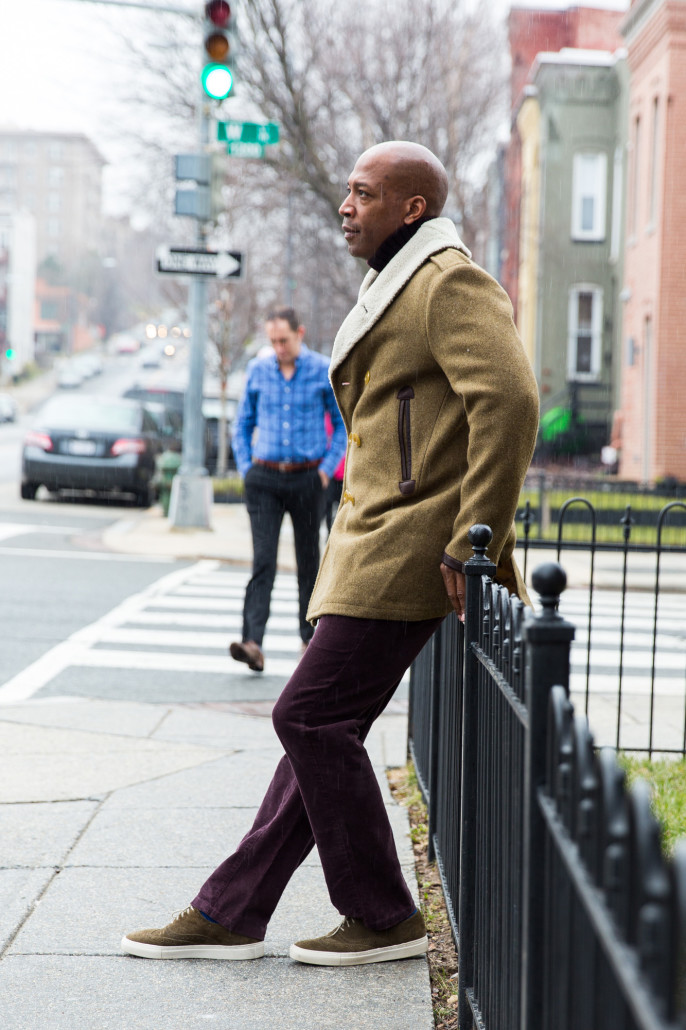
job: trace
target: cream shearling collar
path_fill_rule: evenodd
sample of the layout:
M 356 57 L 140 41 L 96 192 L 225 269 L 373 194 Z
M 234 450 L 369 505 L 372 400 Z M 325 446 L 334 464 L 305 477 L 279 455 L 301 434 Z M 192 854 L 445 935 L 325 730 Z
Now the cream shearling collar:
M 380 273 L 370 268 L 360 287 L 357 303 L 344 320 L 336 336 L 333 347 L 328 377 L 340 366 L 355 345 L 376 323 L 417 270 L 434 254 L 449 248 L 456 248 L 471 258 L 471 253 L 460 239 L 452 221 L 444 216 L 422 224 L 412 239 L 397 253 Z

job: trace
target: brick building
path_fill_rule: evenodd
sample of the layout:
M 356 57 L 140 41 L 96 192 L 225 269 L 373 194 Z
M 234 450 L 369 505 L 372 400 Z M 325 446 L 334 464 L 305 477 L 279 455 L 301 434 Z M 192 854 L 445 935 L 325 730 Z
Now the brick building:
M 510 95 L 512 118 L 511 137 L 505 153 L 503 165 L 503 214 L 499 244 L 499 266 L 492 271 L 510 295 L 516 314 L 518 303 L 518 293 L 520 222 L 521 146 L 515 119 L 537 54 L 541 52 L 558 52 L 564 48 L 603 50 L 613 52 L 624 44 L 619 28 L 625 13 L 596 8 L 588 5 L 556 10 L 541 10 L 534 6 L 512 8 L 508 18 L 508 33 L 511 62 Z
M 686 480 L 686 418 L 683 413 L 686 384 L 686 183 L 683 158 L 686 153 L 686 0 L 635 0 L 623 24 L 631 78 L 629 104 L 629 167 L 624 284 L 624 360 L 620 419 L 620 476 L 650 483 L 666 476 Z

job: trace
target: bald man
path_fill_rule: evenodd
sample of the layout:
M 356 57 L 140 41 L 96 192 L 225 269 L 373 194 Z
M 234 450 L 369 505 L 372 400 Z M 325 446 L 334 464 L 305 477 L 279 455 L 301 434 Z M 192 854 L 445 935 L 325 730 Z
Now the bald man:
M 394 141 L 371 147 L 356 162 L 340 212 L 349 253 L 370 264 L 356 304 L 337 333 L 330 365 L 331 383 L 349 435 L 343 491 L 306 616 L 317 630 L 273 711 L 273 723 L 285 751 L 253 825 L 235 852 L 210 876 L 188 908 L 165 928 L 129 934 L 121 943 L 127 953 L 150 958 L 252 959 L 263 955 L 267 924 L 290 878 L 316 843 L 332 903 L 344 918 L 335 931 L 291 945 L 292 959 L 318 965 L 353 965 L 422 955 L 428 949 L 425 927 L 401 871 L 384 801 L 363 743 L 371 726 L 387 705 L 408 667 L 451 608 L 462 618 L 464 598 L 463 564 L 472 554 L 467 532 L 476 521 L 489 524 L 494 534 L 489 552 L 497 567 L 496 577 L 526 600 L 526 592 L 512 556 L 515 540 L 513 521 L 519 493 L 535 444 L 538 408 L 536 383 L 515 329 L 509 300 L 497 283 L 472 262 L 451 221 L 440 216 L 449 190 L 446 171 L 432 152 L 414 142 Z

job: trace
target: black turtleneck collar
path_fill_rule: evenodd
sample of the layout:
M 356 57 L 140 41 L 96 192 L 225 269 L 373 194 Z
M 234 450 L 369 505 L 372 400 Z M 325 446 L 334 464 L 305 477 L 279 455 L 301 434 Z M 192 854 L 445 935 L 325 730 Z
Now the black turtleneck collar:
M 368 265 L 377 272 L 381 272 L 390 261 L 415 234 L 422 224 L 429 220 L 433 216 L 423 216 L 411 223 L 402 225 L 382 242 L 375 252 L 367 261 Z

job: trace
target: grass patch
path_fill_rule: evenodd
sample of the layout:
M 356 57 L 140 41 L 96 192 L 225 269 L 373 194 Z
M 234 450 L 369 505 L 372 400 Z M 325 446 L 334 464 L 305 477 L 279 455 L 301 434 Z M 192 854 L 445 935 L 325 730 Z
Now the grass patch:
M 433 1008 L 436 1030 L 457 1030 L 457 955 L 454 945 L 437 867 L 427 859 L 428 843 L 428 813 L 420 792 L 413 764 L 409 762 L 406 766 L 388 771 L 389 784 L 395 800 L 408 810 L 421 910 L 425 920 L 429 942 L 428 956 Z
M 536 488 L 527 487 L 522 490 L 519 500 L 517 519 L 519 540 L 524 536 L 518 522 L 528 500 L 535 516 L 531 529 L 531 538 L 556 541 L 558 532 L 557 514 L 565 502 L 575 496 L 581 496 L 592 504 L 596 511 L 596 542 L 623 544 L 623 528 L 620 521 L 624 514 L 627 504 L 631 506 L 632 517 L 639 517 L 631 527 L 630 544 L 656 545 L 658 513 L 666 506 L 676 500 L 684 502 L 685 498 L 662 497 L 649 494 L 580 489 L 577 495 L 570 489 L 545 490 L 544 503 L 550 514 L 551 522 L 542 532 L 537 512 L 540 501 L 540 493 Z M 563 539 L 572 542 L 591 542 L 591 515 L 583 505 L 572 505 L 565 519 Z M 682 525 L 674 525 L 674 519 L 680 519 L 683 523 L 684 509 L 676 508 L 664 519 L 661 543 L 666 546 L 686 546 L 686 528 Z M 641 513 L 648 513 L 650 524 L 645 524 L 646 518 L 641 518 Z M 574 520 L 583 517 L 583 522 Z
M 223 478 L 215 477 L 212 478 L 213 490 L 214 496 L 229 496 L 242 497 L 244 490 L 243 480 L 238 476 L 228 476 Z
M 652 806 L 654 813 L 663 825 L 662 847 L 666 855 L 671 854 L 677 841 L 686 835 L 686 759 L 648 759 L 631 756 L 621 753 L 618 758 L 627 775 L 629 785 L 638 778 L 643 778 L 649 782 L 652 792 Z

